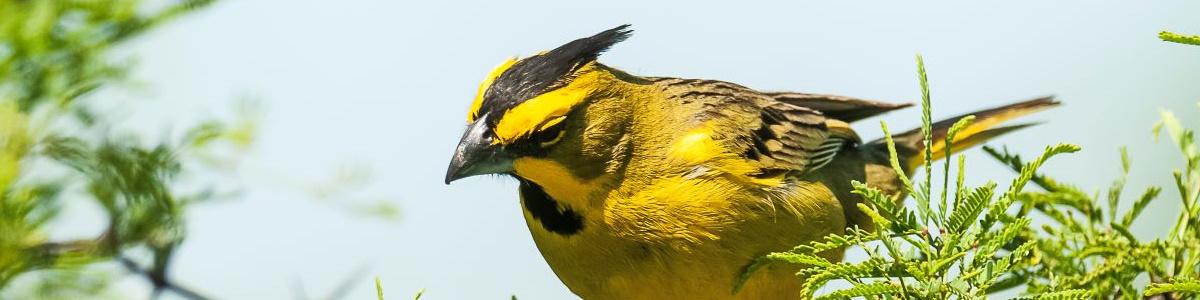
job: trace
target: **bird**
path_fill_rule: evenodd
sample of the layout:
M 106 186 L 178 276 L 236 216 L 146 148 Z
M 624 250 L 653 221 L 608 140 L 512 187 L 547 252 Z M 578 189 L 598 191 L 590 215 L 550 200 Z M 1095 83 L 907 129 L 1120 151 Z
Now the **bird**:
M 743 270 L 757 257 L 845 232 L 850 227 L 869 228 L 871 222 L 856 206 L 863 198 L 851 193 L 853 180 L 890 194 L 903 196 L 902 182 L 891 164 L 885 139 L 863 142 L 849 123 L 913 105 L 814 93 L 760 91 L 721 80 L 637 76 L 598 62 L 599 55 L 632 35 L 629 25 L 621 25 L 525 58 L 510 58 L 485 76 L 469 109 L 466 128 L 453 153 L 445 178 L 445 184 L 467 177 L 490 174 L 515 178 L 525 222 L 540 253 L 559 280 L 572 292 L 583 299 L 796 299 L 804 282 L 796 276 L 797 266 L 772 265 L 752 274 L 735 293 L 734 286 Z M 1060 104 L 1048 96 L 965 114 L 931 124 L 933 159 L 943 158 L 946 149 L 960 151 L 1030 124 L 1000 125 L 1006 121 Z M 926 161 L 923 131 L 916 129 L 894 135 L 894 146 L 903 171 L 910 174 Z M 969 115 L 976 120 L 958 132 L 951 146 L 944 141 L 952 124 Z M 831 261 L 841 261 L 843 250 L 820 254 Z

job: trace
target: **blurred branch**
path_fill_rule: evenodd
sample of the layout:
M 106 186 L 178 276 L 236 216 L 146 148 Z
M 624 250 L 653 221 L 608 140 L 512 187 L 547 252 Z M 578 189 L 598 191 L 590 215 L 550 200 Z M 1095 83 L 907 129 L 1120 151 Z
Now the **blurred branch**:
M 134 22 L 118 35 L 118 39 L 123 39 L 143 32 L 147 29 L 154 28 L 166 22 L 185 14 L 207 6 L 213 4 L 216 0 L 185 0 L 180 2 L 176 3 L 152 16 Z
M 361 279 L 365 277 L 370 266 L 369 264 L 365 264 L 355 269 L 344 278 L 324 299 L 333 300 L 345 299 L 351 290 Z
M 72 283 L 55 281 L 53 271 L 80 270 L 99 262 L 116 262 L 153 284 L 155 296 L 165 291 L 190 299 L 208 299 L 198 292 L 181 286 L 168 276 L 173 255 L 185 237 L 184 209 L 198 197 L 176 191 L 185 162 L 192 162 L 198 150 L 220 141 L 245 144 L 252 135 L 253 126 L 225 127 L 219 122 L 208 122 L 201 138 L 186 134 L 184 143 L 139 144 L 135 135 L 113 136 L 104 130 L 112 125 L 77 102 L 89 94 L 124 78 L 129 64 L 112 58 L 111 51 L 123 42 L 211 4 L 214 0 L 170 0 L 158 3 L 164 8 L 148 12 L 139 0 L 97 0 L 75 1 L 34 0 L 0 0 L 0 175 L 0 292 L 5 292 L 14 279 L 27 273 L 58 295 L 69 295 Z M 71 190 L 70 198 L 94 202 L 105 215 L 109 227 L 95 238 L 53 242 L 44 227 L 59 216 L 65 190 Z M 127 249 L 149 249 L 151 262 L 143 267 L 126 255 Z M 44 168 L 65 171 L 58 177 L 44 179 Z
M 117 259 L 127 270 L 142 276 L 152 283 L 155 288 L 154 295 L 164 290 L 173 292 L 182 297 L 194 300 L 205 300 L 210 299 L 193 290 L 184 287 L 177 283 L 170 280 L 167 276 L 165 271 L 165 267 L 148 270 L 141 267 L 133 260 L 123 256 L 118 256 Z
M 107 243 L 108 235 L 104 235 L 95 239 L 86 239 L 61 242 L 49 242 L 37 245 L 32 247 L 31 251 L 37 251 L 43 254 L 41 256 L 50 257 L 67 256 L 67 255 L 83 253 L 95 253 L 101 249 L 108 248 L 100 246 Z

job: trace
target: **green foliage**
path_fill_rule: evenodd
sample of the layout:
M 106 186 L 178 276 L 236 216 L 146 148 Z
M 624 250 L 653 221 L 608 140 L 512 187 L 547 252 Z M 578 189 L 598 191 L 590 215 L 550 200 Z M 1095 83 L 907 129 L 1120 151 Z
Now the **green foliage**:
M 812 298 L 818 289 L 835 280 L 841 280 L 852 284 L 849 288 L 834 291 L 817 298 L 837 298 L 902 295 L 924 298 L 983 298 L 995 285 L 1008 283 L 1002 281 L 1010 270 L 1030 263 L 1031 252 L 1036 244 L 1016 240 L 1027 229 L 1031 221 L 1028 217 L 1013 218 L 1007 214 L 1008 208 L 1038 168 L 1051 156 L 1077 151 L 1078 147 L 1071 145 L 1049 146 L 1042 156 L 1033 162 L 1024 166 L 1021 174 L 999 198 L 993 202 L 996 185 L 991 183 L 975 188 L 967 188 L 961 183 L 963 166 L 960 161 L 956 190 L 949 194 L 949 171 L 942 181 L 943 192 L 935 204 L 933 200 L 932 162 L 926 161 L 926 180 L 918 185 L 912 183 L 900 166 L 893 143 L 884 124 L 892 165 L 916 203 L 915 211 L 897 204 L 895 198 L 865 184 L 854 181 L 854 192 L 866 200 L 859 206 L 871 219 L 877 229 L 874 233 L 854 228 L 847 234 L 827 237 L 824 241 L 798 247 L 792 251 L 767 255 L 757 265 L 767 262 L 791 263 L 806 266 L 799 274 L 806 278 L 802 294 Z M 923 131 L 926 135 L 926 157 L 932 157 L 931 108 L 923 60 L 918 56 L 918 73 L 922 89 Z M 855 244 L 868 253 L 869 259 L 859 262 L 829 262 L 815 255 L 820 252 L 838 249 Z M 964 118 L 951 128 L 964 128 L 973 118 Z M 946 140 L 951 141 L 958 130 L 951 129 Z M 867 246 L 869 241 L 880 245 Z
M 377 276 L 375 279 L 375 284 L 377 299 L 380 300 L 384 300 L 384 294 L 381 279 Z
M 1052 156 L 1079 151 L 1079 146 L 1064 144 L 1047 147 L 1040 156 L 1028 162 L 1008 151 L 985 147 L 986 152 L 1018 173 L 1006 190 L 998 195 L 994 181 L 977 187 L 964 187 L 965 168 L 963 156 L 958 156 L 954 189 L 950 189 L 952 163 L 946 159 L 938 202 L 934 201 L 932 162 L 925 160 L 925 179 L 917 184 L 903 172 L 886 124 L 882 125 L 891 156 L 891 163 L 907 193 L 915 200 L 913 209 L 899 204 L 896 197 L 855 181 L 854 192 L 865 199 L 858 207 L 873 220 L 875 232 L 855 228 L 785 252 L 771 253 L 755 260 L 741 277 L 741 281 L 766 264 L 781 263 L 802 266 L 798 276 L 805 282 L 801 293 L 806 298 L 829 299 L 866 298 L 981 299 L 1003 290 L 1023 287 L 1023 299 L 1161 298 L 1166 299 L 1196 299 L 1200 292 L 1200 211 L 1200 154 L 1193 131 L 1186 129 L 1172 114 L 1164 111 L 1161 123 L 1155 126 L 1155 137 L 1163 127 L 1184 156 L 1184 168 L 1173 173 L 1182 205 L 1177 222 L 1165 238 L 1141 241 L 1127 230 L 1137 220 L 1146 206 L 1163 192 L 1159 187 L 1147 187 L 1124 212 L 1118 210 L 1131 164 L 1126 150 L 1121 149 L 1121 175 L 1109 188 L 1102 201 L 1099 193 L 1092 194 L 1037 172 Z M 918 74 L 922 91 L 922 129 L 926 136 L 926 157 L 931 157 L 931 118 L 928 85 L 923 60 L 917 56 Z M 840 251 L 847 247 L 857 247 L 869 256 L 863 261 L 830 262 L 816 254 L 827 251 Z M 972 116 L 959 120 L 945 139 L 949 145 L 958 129 L 972 122 Z M 816 292 L 837 280 L 850 286 L 820 294 Z M 1165 40 L 1188 43 L 1190 37 L 1163 34 Z M 1138 286 L 1138 278 L 1149 278 L 1149 285 Z M 1031 183 L 1041 190 L 1025 191 Z
M 1182 206 L 1176 224 L 1163 238 L 1146 241 L 1140 240 L 1127 230 L 1136 220 L 1148 203 L 1162 193 L 1160 188 L 1148 187 L 1132 204 L 1130 209 L 1122 214 L 1118 209 L 1130 164 L 1126 151 L 1121 151 L 1122 175 L 1110 187 L 1105 206 L 1098 198 L 1070 185 L 1061 184 L 1045 176 L 1038 176 L 1034 181 L 1046 191 L 1025 193 L 1020 196 L 1022 208 L 1018 216 L 1037 211 L 1054 221 L 1043 226 L 1041 231 L 1028 233 L 1029 238 L 1037 240 L 1040 263 L 1014 275 L 1026 282 L 1026 291 L 1030 293 L 1043 293 L 1068 289 L 1084 289 L 1107 298 L 1134 299 L 1168 293 L 1167 299 L 1195 299 L 1194 278 L 1200 275 L 1200 215 L 1198 196 L 1200 192 L 1200 153 L 1197 149 L 1193 131 L 1184 128 L 1172 114 L 1164 112 L 1160 123 L 1155 126 L 1155 137 L 1163 127 L 1184 156 L 1184 168 L 1173 173 Z M 1020 158 L 1005 151 L 987 148 L 989 154 L 1010 166 L 1019 165 Z M 1147 276 L 1152 284 L 1145 287 L 1135 286 L 1136 278 Z
M 1171 42 L 1192 45 L 1200 45 L 1200 36 L 1196 35 L 1185 35 L 1171 32 L 1167 31 L 1163 31 L 1158 34 L 1161 40 Z
M 1168 283 L 1154 283 L 1149 285 L 1145 293 L 1147 295 L 1154 295 L 1168 293 L 1183 293 L 1200 294 L 1200 280 L 1195 279 L 1175 278 Z
M 146 4 L 133 0 L 0 0 L 0 297 L 25 298 L 77 298 L 102 292 L 110 281 L 92 271 L 94 265 L 110 262 L 148 280 L 157 293 L 168 291 L 189 299 L 205 298 L 179 285 L 167 275 L 172 256 L 186 236 L 184 213 L 189 205 L 210 197 L 211 191 L 182 192 L 180 179 L 210 148 L 221 145 L 244 146 L 252 138 L 253 123 L 204 122 L 174 141 L 144 144 L 132 134 L 108 132 L 114 123 L 88 111 L 96 91 L 122 83 L 128 63 L 114 58 L 112 49 L 155 27 L 212 2 L 207 0 L 185 0 Z M 90 201 L 102 209 L 108 227 L 92 239 L 60 240 L 46 234 L 48 223 L 55 219 L 64 204 Z

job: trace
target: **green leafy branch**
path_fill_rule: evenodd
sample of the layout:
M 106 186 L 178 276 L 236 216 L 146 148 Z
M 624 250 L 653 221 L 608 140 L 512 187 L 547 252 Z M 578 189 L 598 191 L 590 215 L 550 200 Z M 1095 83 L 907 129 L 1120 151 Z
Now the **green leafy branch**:
M 147 9 L 140 0 L 60 1 L 0 0 L 0 93 L 0 293 L 1 298 L 78 298 L 103 291 L 106 281 L 80 275 L 99 263 L 110 262 L 149 282 L 156 295 L 167 291 L 188 299 L 205 299 L 199 292 L 188 289 L 169 276 L 171 261 L 186 235 L 184 217 L 187 206 L 213 196 L 211 189 L 197 192 L 180 190 L 181 175 L 188 174 L 190 163 L 199 160 L 206 150 L 224 142 L 234 146 L 247 144 L 253 128 L 250 122 L 229 123 L 216 121 L 201 124 L 174 141 L 145 144 L 132 135 L 108 132 L 113 122 L 97 116 L 88 109 L 93 92 L 124 81 L 129 63 L 112 58 L 114 48 L 178 17 L 211 4 L 211 0 L 176 0 L 153 5 L 162 9 Z M 101 208 L 108 226 L 94 237 L 75 240 L 60 240 L 48 235 L 46 227 L 68 202 L 89 201 Z
M 932 162 L 925 160 L 925 180 L 917 184 L 904 173 L 886 125 L 882 124 L 894 169 L 903 185 L 902 190 L 915 200 L 913 210 L 901 204 L 897 195 L 890 195 L 859 182 L 853 182 L 854 192 L 864 198 L 858 207 L 871 219 L 875 231 L 854 228 L 784 252 L 771 253 L 755 260 L 741 277 L 741 281 L 766 264 L 779 263 L 801 266 L 797 275 L 805 282 L 800 292 L 805 298 L 828 299 L 868 298 L 969 299 L 985 298 L 996 292 L 1023 287 L 1022 299 L 1079 299 L 1110 298 L 1197 299 L 1200 294 L 1200 152 L 1193 131 L 1184 127 L 1172 113 L 1164 112 L 1154 131 L 1156 138 L 1164 128 L 1183 156 L 1183 168 L 1172 172 L 1181 207 L 1175 224 L 1164 239 L 1140 240 L 1129 231 L 1147 206 L 1165 192 L 1156 186 L 1144 189 L 1124 211 L 1120 209 L 1131 164 L 1127 150 L 1120 150 L 1121 174 L 1104 193 L 1090 193 L 1037 171 L 1051 157 L 1080 150 L 1069 143 L 1047 147 L 1040 156 L 1029 162 L 1005 149 L 984 147 L 986 153 L 1018 172 L 1007 189 L 998 195 L 994 181 L 977 187 L 964 187 L 965 167 L 963 155 L 958 156 L 954 189 L 950 189 L 952 162 L 945 161 L 940 194 L 933 193 Z M 925 157 L 932 157 L 930 96 L 923 60 L 918 56 L 918 76 L 922 90 L 922 130 L 925 135 Z M 817 255 L 828 251 L 841 251 L 848 246 L 863 250 L 869 256 L 863 261 L 834 262 Z M 1200 38 L 1164 32 L 1161 36 L 1166 41 L 1200 45 Z M 956 132 L 974 120 L 970 116 L 957 121 L 946 136 L 946 144 L 953 142 Z M 850 286 L 817 295 L 818 290 L 838 280 Z M 1138 278 L 1149 277 L 1149 283 L 1138 287 Z M 1036 185 L 1041 190 L 1025 191 L 1028 184 Z
M 843 235 L 832 235 L 819 242 L 800 246 L 788 252 L 771 253 L 755 262 L 747 273 L 752 272 L 766 263 L 789 263 L 803 266 L 798 274 L 806 280 L 801 294 L 806 297 L 841 299 L 855 297 L 903 296 L 930 299 L 966 299 L 983 298 L 991 291 L 1011 286 L 1011 280 L 1005 280 L 1010 271 L 1031 263 L 1036 243 L 1020 239 L 1032 220 L 1027 217 L 1012 217 L 1007 212 L 1026 184 L 1034 178 L 1036 170 L 1051 157 L 1080 150 L 1077 146 L 1064 144 L 1047 147 L 1042 156 L 1023 166 L 1020 174 L 997 200 L 996 183 L 990 183 L 977 187 L 964 186 L 965 167 L 963 156 L 959 157 L 954 190 L 950 190 L 951 162 L 944 162 L 945 176 L 941 181 L 942 192 L 935 198 L 933 191 L 932 161 L 925 160 L 925 180 L 916 185 L 903 170 L 886 124 L 882 124 L 891 158 L 891 164 L 905 189 L 915 200 L 915 211 L 897 203 L 897 198 L 860 182 L 853 182 L 854 192 L 865 200 L 858 207 L 870 217 L 876 232 L 853 228 Z M 923 59 L 917 56 L 918 74 L 922 90 L 922 131 L 925 135 L 925 157 L 932 157 L 933 145 L 930 96 Z M 831 262 L 816 255 L 822 251 L 836 251 L 849 246 L 856 246 L 868 253 L 868 259 L 858 262 Z M 947 143 L 952 142 L 959 131 L 973 122 L 974 117 L 965 117 L 956 122 L 945 137 Z M 836 280 L 849 282 L 851 286 L 822 295 L 816 295 L 817 290 Z

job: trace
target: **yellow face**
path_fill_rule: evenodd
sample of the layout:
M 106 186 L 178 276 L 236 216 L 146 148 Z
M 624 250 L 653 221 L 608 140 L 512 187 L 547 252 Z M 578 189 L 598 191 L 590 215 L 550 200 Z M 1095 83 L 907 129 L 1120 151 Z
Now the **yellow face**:
M 571 115 L 585 105 L 591 96 L 610 82 L 610 77 L 595 60 L 599 53 L 628 36 L 629 32 L 623 25 L 589 37 L 576 40 L 549 51 L 522 59 L 509 59 L 489 73 L 481 84 L 467 117 L 468 127 L 457 148 L 446 175 L 446 182 L 470 176 L 484 174 L 514 174 L 514 161 L 519 158 L 544 157 L 572 133 L 579 134 L 581 122 L 571 122 Z
M 571 131 L 572 135 L 581 135 L 579 122 L 569 122 L 570 115 L 585 104 L 590 94 L 601 84 L 594 62 L 581 67 L 570 76 L 571 82 L 557 84 L 555 88 L 519 102 L 486 101 L 489 92 L 496 81 L 496 74 L 501 74 L 513 65 L 515 60 L 511 60 L 501 65 L 484 81 L 468 116 L 468 131 L 460 145 L 460 151 L 474 146 L 476 153 L 486 155 L 480 164 L 472 167 L 480 168 L 471 172 L 514 173 L 516 162 L 547 158 L 551 152 Z M 502 109 L 495 108 L 497 104 L 512 104 Z
M 481 84 L 467 117 L 468 127 L 456 149 L 446 175 L 446 184 L 457 179 L 482 174 L 505 174 L 515 176 L 520 183 L 520 193 L 525 210 L 546 229 L 557 234 L 568 235 L 580 232 L 583 227 L 583 217 L 575 211 L 599 178 L 578 179 L 576 173 L 582 170 L 589 174 L 602 174 L 604 157 L 588 156 L 582 142 L 587 135 L 599 135 L 585 132 L 590 126 L 585 117 L 591 115 L 586 109 L 595 94 L 605 94 L 604 89 L 613 83 L 612 73 L 594 61 L 598 55 L 612 45 L 626 38 L 630 33 L 624 25 L 586 38 L 576 40 L 554 49 L 523 59 L 510 59 L 493 70 Z
M 564 86 L 544 93 L 522 102 L 510 108 L 499 115 L 492 130 L 495 137 L 493 143 L 508 145 L 517 143 L 536 134 L 546 132 L 554 128 L 565 120 L 572 109 L 584 102 L 591 91 L 595 90 L 596 78 L 596 73 L 591 72 L 595 67 L 593 62 L 580 68 L 576 74 L 582 74 L 577 76 L 569 83 Z M 476 104 L 472 104 L 472 110 L 468 115 L 468 121 L 473 122 L 481 113 L 483 98 L 487 88 L 481 87 L 480 92 L 476 97 Z M 547 134 L 550 139 L 537 141 L 540 145 L 547 146 L 560 139 L 562 131 Z M 512 65 L 511 60 L 497 68 L 492 74 L 500 72 Z M 484 86 L 494 83 L 494 78 L 490 78 L 483 82 Z

